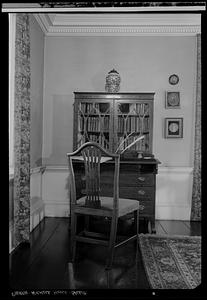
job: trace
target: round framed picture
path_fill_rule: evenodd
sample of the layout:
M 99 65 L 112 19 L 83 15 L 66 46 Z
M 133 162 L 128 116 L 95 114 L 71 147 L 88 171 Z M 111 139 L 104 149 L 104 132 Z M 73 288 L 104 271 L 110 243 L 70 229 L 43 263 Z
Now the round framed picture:
M 169 77 L 169 82 L 171 85 L 175 85 L 179 82 L 179 78 L 178 75 L 174 74 Z

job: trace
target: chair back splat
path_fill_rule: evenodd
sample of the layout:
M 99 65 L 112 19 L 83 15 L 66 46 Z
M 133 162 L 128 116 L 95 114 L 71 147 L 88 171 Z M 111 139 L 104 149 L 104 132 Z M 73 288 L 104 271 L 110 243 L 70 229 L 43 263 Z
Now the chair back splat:
M 70 184 L 71 194 L 70 192 L 71 200 L 71 205 L 76 203 L 76 195 L 75 180 L 73 168 L 72 163 L 72 157 L 80 155 L 83 157 L 85 172 L 86 193 L 85 206 L 92 208 L 101 208 L 100 185 L 100 166 L 102 157 L 108 157 L 115 160 L 114 178 L 113 201 L 114 199 L 113 208 L 115 209 L 115 213 L 118 209 L 118 194 L 119 188 L 118 190 L 119 182 L 119 166 L 120 154 L 113 154 L 108 152 L 104 149 L 98 144 L 94 142 L 88 142 L 83 145 L 77 150 L 75 152 L 67 154 L 68 158 L 70 179 Z
M 85 148 L 81 151 L 84 161 L 85 168 L 86 188 L 86 206 L 91 207 L 97 208 L 101 207 L 100 196 L 100 169 L 101 153 L 100 149 L 90 146 L 86 148 Z

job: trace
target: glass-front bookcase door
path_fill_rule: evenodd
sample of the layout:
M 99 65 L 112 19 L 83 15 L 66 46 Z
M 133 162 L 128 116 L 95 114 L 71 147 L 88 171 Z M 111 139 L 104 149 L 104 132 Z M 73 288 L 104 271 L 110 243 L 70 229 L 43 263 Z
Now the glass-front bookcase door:
M 153 107 L 154 93 L 116 93 L 94 92 L 74 92 L 75 97 L 74 106 L 74 120 L 73 143 L 73 149 L 75 150 L 86 142 L 93 141 L 98 143 L 107 150 L 114 153 L 118 150 L 119 154 L 123 149 L 126 152 L 134 151 L 148 154 L 152 154 L 153 121 Z M 136 139 L 140 137 L 143 137 L 137 143 Z
M 137 101 L 133 99 L 132 101 L 122 100 L 115 100 L 115 113 L 114 132 L 115 152 L 118 147 L 120 152 L 134 142 L 135 142 L 127 151 L 133 151 L 145 153 L 152 153 L 152 101 L 141 100 Z M 137 138 L 143 136 L 145 136 L 136 143 Z
M 108 100 L 101 101 L 97 99 L 95 102 L 93 98 L 93 101 L 89 101 L 83 100 L 78 102 L 76 115 L 77 117 L 77 136 L 76 143 L 75 147 L 76 149 L 86 142 L 91 141 L 99 143 L 101 146 L 107 150 L 112 151 L 112 139 L 111 135 L 112 131 L 112 115 L 111 113 L 112 109 L 112 105 L 111 101 L 106 101 Z

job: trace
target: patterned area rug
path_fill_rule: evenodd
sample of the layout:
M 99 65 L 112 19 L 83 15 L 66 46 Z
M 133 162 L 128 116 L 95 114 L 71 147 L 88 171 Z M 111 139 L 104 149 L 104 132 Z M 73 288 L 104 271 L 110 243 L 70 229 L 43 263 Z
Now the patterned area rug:
M 150 284 L 153 289 L 193 289 L 201 283 L 201 237 L 196 236 L 165 236 L 145 234 L 139 234 L 139 240 L 140 248 L 145 269 Z

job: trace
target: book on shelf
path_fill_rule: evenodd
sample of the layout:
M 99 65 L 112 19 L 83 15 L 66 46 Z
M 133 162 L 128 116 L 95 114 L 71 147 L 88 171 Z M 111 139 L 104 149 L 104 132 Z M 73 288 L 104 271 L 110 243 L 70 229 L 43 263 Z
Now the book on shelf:
M 142 116 L 145 115 L 149 114 L 149 105 L 145 103 L 139 103 L 137 104 L 136 105 L 136 110 L 137 114 Z
M 87 131 L 97 132 L 104 131 L 108 131 L 109 129 L 109 116 L 100 116 L 102 117 L 96 116 L 89 116 L 86 118 L 82 117 L 84 116 L 79 115 L 78 120 L 78 130 L 83 132 L 85 127 Z
M 148 117 L 132 116 L 127 116 L 125 119 L 125 116 L 120 116 L 119 114 L 118 119 L 118 131 L 119 133 L 124 132 L 141 132 L 148 131 L 149 129 L 149 119 Z

